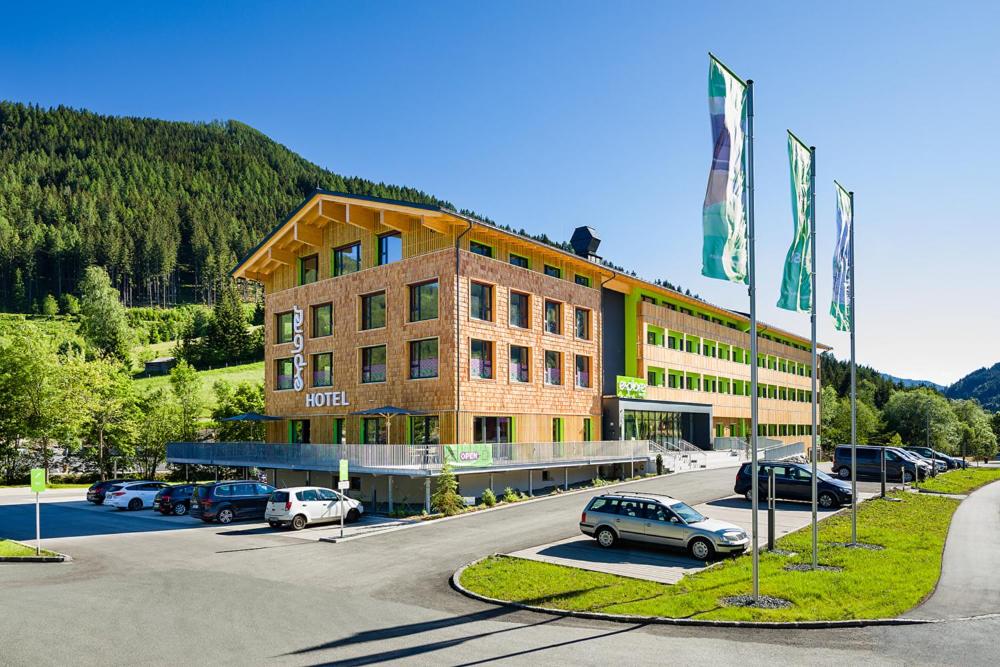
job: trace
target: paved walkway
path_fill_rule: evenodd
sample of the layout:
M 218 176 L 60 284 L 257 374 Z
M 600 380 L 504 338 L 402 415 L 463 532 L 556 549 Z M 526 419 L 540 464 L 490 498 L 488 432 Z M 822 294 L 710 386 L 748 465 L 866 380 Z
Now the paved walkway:
M 570 538 L 517 551 L 509 554 L 516 557 L 671 584 L 677 583 L 683 576 L 704 569 L 706 564 L 690 557 L 681 551 L 635 545 L 606 549 L 599 547 L 594 539 L 582 534 Z M 739 495 L 693 506 L 696 510 L 708 517 L 733 523 L 750 532 L 752 519 L 749 503 Z M 811 507 L 809 503 L 779 502 L 776 507 L 775 533 L 777 538 L 809 525 L 811 520 Z M 759 520 L 759 544 L 766 547 L 768 531 L 766 505 L 762 504 Z M 819 510 L 819 518 L 823 519 L 838 510 Z M 875 494 L 861 492 L 858 499 L 865 500 Z
M 952 619 L 984 614 L 1000 613 L 1000 482 L 994 482 L 969 495 L 954 514 L 945 546 L 941 575 L 936 589 L 926 602 L 904 615 L 915 618 Z

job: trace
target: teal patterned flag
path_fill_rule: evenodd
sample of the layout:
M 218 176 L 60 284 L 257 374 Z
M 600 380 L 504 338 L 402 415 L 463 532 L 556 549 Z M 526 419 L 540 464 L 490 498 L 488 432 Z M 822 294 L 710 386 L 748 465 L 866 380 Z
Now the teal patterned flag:
M 703 262 L 702 273 L 707 277 L 742 283 L 748 283 L 748 235 L 746 173 L 747 169 L 746 158 L 747 84 L 710 54 L 709 89 L 709 103 L 713 143 L 713 158 L 703 210 Z
M 812 306 L 811 281 L 810 271 L 811 265 L 811 218 L 813 202 L 812 189 L 813 158 L 809 148 L 789 131 L 788 136 L 788 147 L 791 177 L 791 192 L 793 215 L 793 240 L 786 256 L 781 286 L 781 291 L 777 306 L 783 309 L 800 312 L 810 311 Z
M 836 330 L 849 331 L 851 327 L 850 296 L 853 286 L 850 281 L 850 248 L 853 231 L 853 199 L 850 193 L 835 181 L 837 207 L 836 211 L 837 237 L 833 263 L 833 294 L 830 312 L 834 320 Z

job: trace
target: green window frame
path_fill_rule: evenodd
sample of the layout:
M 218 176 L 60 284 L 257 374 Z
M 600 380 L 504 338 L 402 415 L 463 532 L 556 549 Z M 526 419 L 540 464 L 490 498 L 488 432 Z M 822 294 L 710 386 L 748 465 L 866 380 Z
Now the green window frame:
M 591 279 L 587 276 L 579 274 L 574 274 L 574 280 L 575 284 L 587 287 L 591 287 Z
M 469 241 L 469 251 L 478 255 L 490 258 L 494 258 L 494 250 L 491 246 L 481 242 L 475 241 Z
M 530 262 L 528 258 L 514 253 L 509 253 L 509 263 L 512 265 L 517 266 L 521 268 L 530 269 Z
M 592 427 L 592 420 L 589 416 L 583 419 L 583 441 L 587 442 L 591 441 L 593 436 Z
M 543 271 L 545 275 L 557 278 L 562 278 L 562 270 L 558 267 L 546 264 L 543 267 Z
M 419 445 L 433 445 L 440 444 L 440 420 L 438 415 L 426 415 L 424 416 L 411 416 L 409 423 L 410 444 Z

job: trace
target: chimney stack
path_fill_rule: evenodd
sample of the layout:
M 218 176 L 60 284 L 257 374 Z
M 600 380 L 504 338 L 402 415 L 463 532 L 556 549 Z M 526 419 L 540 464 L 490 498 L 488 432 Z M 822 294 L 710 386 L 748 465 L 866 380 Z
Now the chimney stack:
M 595 253 L 601 242 L 594 229 L 588 226 L 580 226 L 575 229 L 571 238 L 570 243 L 574 250 L 575 254 L 591 261 L 596 261 L 600 257 Z

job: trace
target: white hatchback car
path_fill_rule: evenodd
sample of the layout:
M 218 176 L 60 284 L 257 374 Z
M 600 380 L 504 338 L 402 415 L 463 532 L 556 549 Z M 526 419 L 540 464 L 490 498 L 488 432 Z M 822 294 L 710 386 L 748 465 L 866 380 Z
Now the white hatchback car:
M 362 503 L 330 489 L 321 487 L 292 487 L 275 490 L 270 496 L 265 512 L 265 518 L 271 526 L 289 525 L 295 530 L 301 530 L 309 524 L 331 522 L 339 522 L 343 511 L 345 522 L 350 523 L 359 519 L 364 510 Z
M 166 483 L 150 481 L 138 481 L 134 482 L 126 482 L 110 486 L 106 493 L 104 505 L 121 510 L 138 510 L 151 507 L 158 492 L 170 485 Z

